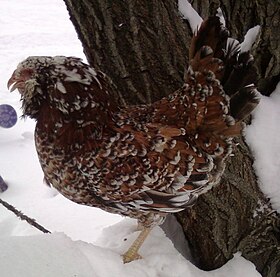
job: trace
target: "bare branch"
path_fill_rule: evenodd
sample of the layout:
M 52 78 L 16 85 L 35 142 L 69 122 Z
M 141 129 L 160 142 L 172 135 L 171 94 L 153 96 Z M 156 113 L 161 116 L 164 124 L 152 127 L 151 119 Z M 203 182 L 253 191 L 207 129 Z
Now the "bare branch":
M 34 227 L 40 231 L 44 233 L 51 233 L 50 231 L 46 229 L 41 225 L 36 222 L 35 219 L 33 219 L 24 214 L 20 211 L 18 210 L 13 206 L 0 198 L 0 204 L 1 204 L 7 209 L 12 212 L 18 217 L 22 220 L 26 221 L 26 222 Z

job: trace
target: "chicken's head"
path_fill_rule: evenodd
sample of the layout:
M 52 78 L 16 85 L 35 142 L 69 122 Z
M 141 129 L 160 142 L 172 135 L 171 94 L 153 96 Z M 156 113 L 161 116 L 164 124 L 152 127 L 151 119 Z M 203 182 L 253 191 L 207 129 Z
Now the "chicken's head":
M 108 103 L 109 97 L 104 78 L 91 67 L 82 62 L 80 58 L 59 56 L 52 57 L 46 56 L 31 56 L 20 63 L 12 75 L 8 82 L 8 87 L 12 86 L 11 91 L 17 89 L 21 95 L 23 116 L 28 116 L 37 119 L 43 106 L 56 111 L 67 117 L 71 114 L 81 114 L 88 108 L 92 109 L 103 108 L 97 103 Z
M 17 89 L 21 95 L 23 115 L 25 116 L 29 116 L 32 118 L 36 118 L 40 109 L 42 102 L 44 98 L 42 87 L 44 80 L 43 68 L 46 68 L 46 65 L 49 64 L 51 57 L 29 57 L 19 64 L 17 68 L 13 73 L 11 77 L 8 82 L 8 88 L 12 87 L 11 88 L 11 92 Z

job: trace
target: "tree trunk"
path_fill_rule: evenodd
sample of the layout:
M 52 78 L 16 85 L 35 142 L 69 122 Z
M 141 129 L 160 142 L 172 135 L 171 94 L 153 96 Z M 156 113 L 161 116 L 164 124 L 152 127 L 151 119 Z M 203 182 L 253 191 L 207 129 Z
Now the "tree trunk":
M 113 81 L 121 95 L 128 104 L 150 103 L 161 98 L 178 88 L 182 85 L 182 79 L 187 61 L 187 57 L 190 32 L 178 19 L 176 1 L 161 1 L 153 3 L 157 1 L 102 1 L 84 0 L 82 1 L 65 1 L 67 5 L 70 15 L 84 48 L 85 54 L 90 64 L 106 73 Z
M 85 54 L 90 64 L 110 76 L 114 84 L 112 88 L 121 99 L 128 104 L 150 103 L 178 89 L 183 83 L 183 77 L 184 71 L 187 66 L 188 48 L 190 41 L 191 32 L 189 27 L 179 15 L 177 1 L 151 0 L 136 1 L 128 0 L 117 1 L 101 0 L 65 0 L 72 21 L 82 42 Z M 203 269 L 210 270 L 221 266 L 232 257 L 236 251 L 241 251 L 244 257 L 252 261 L 264 276 L 277 276 L 280 272 L 280 216 L 271 209 L 269 202 L 258 188 L 256 178 L 252 169 L 252 157 L 244 141 L 240 139 L 234 155 L 230 160 L 220 185 L 199 198 L 197 204 L 191 209 L 177 214 L 177 218 L 182 225 L 186 236 L 190 244 L 197 265 Z M 233 34 L 241 39 L 249 28 L 259 23 L 263 27 L 257 43 L 254 49 L 259 76 L 259 84 L 262 90 L 269 88 L 268 95 L 279 78 L 279 47 L 280 43 L 279 34 L 276 29 L 279 24 L 279 6 L 274 0 L 267 3 L 263 0 L 245 1 L 197 1 L 192 3 L 203 17 L 213 13 L 216 8 L 220 5 L 225 14 L 228 25 Z

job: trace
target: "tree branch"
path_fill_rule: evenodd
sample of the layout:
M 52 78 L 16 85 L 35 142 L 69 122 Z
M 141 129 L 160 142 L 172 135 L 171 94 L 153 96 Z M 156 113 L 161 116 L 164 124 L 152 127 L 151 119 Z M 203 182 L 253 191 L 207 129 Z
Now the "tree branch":
M 13 206 L 0 198 L 0 204 L 1 204 L 7 209 L 13 213 L 22 220 L 27 222 L 27 223 L 31 225 L 40 231 L 44 233 L 52 233 L 46 229 L 41 225 L 36 222 L 35 219 L 33 219 L 24 214 L 20 211 L 18 210 Z

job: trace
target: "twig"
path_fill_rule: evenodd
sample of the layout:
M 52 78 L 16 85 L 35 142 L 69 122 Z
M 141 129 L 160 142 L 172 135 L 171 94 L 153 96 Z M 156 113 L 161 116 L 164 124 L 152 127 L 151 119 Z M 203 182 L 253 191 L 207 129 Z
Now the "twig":
M 46 229 L 35 221 L 35 219 L 33 219 L 25 215 L 20 211 L 18 210 L 14 207 L 5 201 L 0 198 L 0 203 L 7 209 L 12 212 L 18 217 L 22 220 L 26 221 L 28 223 L 39 230 L 44 233 L 52 233 Z

